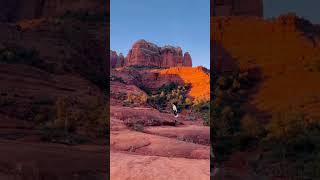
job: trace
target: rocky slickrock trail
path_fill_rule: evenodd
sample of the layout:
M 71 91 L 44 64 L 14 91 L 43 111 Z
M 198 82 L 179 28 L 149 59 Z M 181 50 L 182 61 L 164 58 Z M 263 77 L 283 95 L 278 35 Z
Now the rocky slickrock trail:
M 131 180 L 139 180 L 143 179 L 150 180 L 174 179 L 189 180 L 197 179 L 198 180 L 208 180 L 210 177 L 210 152 L 209 141 L 210 133 L 209 128 L 196 121 L 189 121 L 182 115 L 175 119 L 172 114 L 162 113 L 150 108 L 132 108 L 116 106 L 111 107 L 110 157 L 110 167 L 111 179 L 116 180 L 130 179 Z M 131 128 L 130 123 L 135 124 L 138 122 L 144 125 L 139 129 Z M 176 120 L 179 125 L 174 125 Z

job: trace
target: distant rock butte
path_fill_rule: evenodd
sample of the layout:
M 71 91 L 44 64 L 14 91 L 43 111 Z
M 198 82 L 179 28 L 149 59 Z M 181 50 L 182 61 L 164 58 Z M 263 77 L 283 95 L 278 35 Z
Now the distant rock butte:
M 113 51 L 110 51 L 110 67 L 113 68 L 123 67 L 125 62 L 125 59 L 123 55 L 122 54 L 121 52 L 118 56 L 117 52 Z
M 124 58 L 120 53 L 119 57 L 115 51 L 110 51 L 110 64 L 111 68 L 116 68 L 125 66 L 129 66 L 138 65 L 146 66 L 165 67 L 163 68 L 172 67 L 192 67 L 192 58 L 188 52 L 183 53 L 182 49 L 179 47 L 168 46 L 160 47 L 152 43 L 148 42 L 144 40 L 137 40 L 133 45 L 131 49 L 130 49 L 126 58 Z

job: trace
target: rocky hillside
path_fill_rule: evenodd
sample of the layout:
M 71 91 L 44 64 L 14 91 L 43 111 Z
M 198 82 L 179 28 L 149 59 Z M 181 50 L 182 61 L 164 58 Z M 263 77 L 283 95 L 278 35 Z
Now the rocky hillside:
M 298 107 L 306 111 L 310 111 L 314 112 L 314 109 L 319 108 L 319 98 L 320 87 L 315 82 L 319 81 L 320 51 L 319 28 L 305 20 L 289 14 L 277 18 L 273 20 L 266 20 L 246 17 L 220 18 L 213 18 L 211 25 L 213 34 L 212 39 L 214 46 L 214 53 L 217 58 L 215 62 L 215 67 L 217 71 L 224 72 L 231 72 L 239 69 L 242 71 L 249 71 L 251 75 L 261 80 L 259 86 L 256 91 L 252 96 L 250 103 L 254 104 L 261 112 L 277 112 L 286 110 L 291 106 Z
M 182 67 L 180 66 L 192 67 L 192 60 L 190 54 L 187 52 L 183 54 L 182 49 L 179 47 L 168 46 L 160 47 L 152 43 L 148 42 L 144 40 L 139 40 L 134 43 L 132 47 L 129 51 L 127 57 L 125 57 L 121 54 L 117 55 L 117 53 L 111 50 L 110 57 L 110 66 L 113 68 L 128 66 L 150 66 L 163 68 L 174 67 Z
M 151 93 L 157 92 L 160 88 L 171 83 L 175 83 L 182 86 L 188 84 L 191 86 L 188 92 L 188 96 L 193 99 L 201 99 L 206 101 L 210 99 L 210 80 L 208 70 L 205 68 L 200 66 L 195 68 L 189 67 L 175 67 L 164 69 L 146 69 L 124 68 L 120 68 L 111 71 L 111 76 L 115 81 L 119 81 L 123 82 L 127 84 L 136 86 Z M 111 91 L 113 87 L 111 83 Z
M 316 167 L 319 161 L 317 158 L 318 148 L 320 104 L 320 87 L 318 83 L 320 79 L 320 39 L 319 26 L 312 23 L 293 14 L 287 14 L 270 20 L 253 17 L 211 17 L 211 42 L 213 46 L 212 50 L 214 67 L 212 76 L 213 96 L 212 107 L 212 121 L 215 128 L 210 132 L 214 134 L 213 148 L 216 157 L 215 161 L 220 170 L 216 178 L 237 179 L 319 179 Z
M 183 82 L 191 85 L 191 88 L 188 96 L 199 99 L 208 100 L 210 99 L 210 85 L 209 70 L 203 67 L 199 66 L 194 68 L 189 67 L 177 68 L 172 68 L 161 70 L 159 72 L 161 77 L 162 76 L 177 76 L 181 78 Z
M 30 0 L 26 1 L 22 0 L 0 0 L 0 22 L 14 22 L 25 19 L 36 19 L 46 17 L 55 17 L 63 15 L 68 12 L 87 12 L 102 13 L 106 12 L 105 2 L 102 0 L 80 0 L 82 1 L 74 0 Z
M 212 11 L 214 16 L 252 16 L 263 17 L 263 0 L 214 0 L 212 4 Z
M 106 88 L 106 75 L 108 71 L 108 66 L 105 54 L 106 45 L 108 41 L 106 25 L 107 12 L 91 12 L 101 1 L 1 1 L 0 6 L 0 102 L 0 141 L 2 148 L 1 154 L 7 154 L 0 160 L 0 179 L 79 179 L 77 174 L 86 171 L 86 175 L 80 175 L 86 179 L 106 179 L 107 174 L 104 166 L 107 162 L 105 154 L 106 147 L 105 138 L 107 126 L 106 121 L 108 116 L 105 106 L 106 94 L 102 93 Z M 77 162 L 81 164 L 91 164 L 90 167 L 73 165 L 65 162 Z M 62 167 L 63 170 L 50 167 L 53 163 L 55 167 Z M 84 156 L 91 158 L 85 160 Z
M 1 84 L 7 84 L 0 89 L 4 94 L 2 98 L 8 98 L 12 96 L 14 103 L 11 115 L 25 117 L 24 113 L 28 113 L 29 109 L 18 108 L 20 100 L 29 102 L 36 101 L 41 97 L 45 97 L 54 101 L 57 97 L 69 94 L 72 96 L 82 98 L 76 98 L 78 102 L 85 101 L 85 97 L 96 97 L 99 93 L 102 98 L 102 92 L 101 88 L 105 88 L 104 79 L 107 69 L 105 62 L 105 58 L 101 52 L 104 52 L 104 47 L 87 28 L 91 26 L 83 23 L 67 20 L 63 21 L 57 20 L 48 20 L 45 19 L 36 21 L 32 20 L 24 22 L 20 24 L 12 25 L 2 24 L 0 29 L 2 36 L 0 36 L 1 56 L 0 60 L 2 64 L 2 73 Z M 86 92 L 87 95 L 78 96 L 76 92 Z M 11 110 L 6 109 L 3 113 L 8 114 Z M 9 79 L 18 79 L 15 82 Z M 19 110 L 23 111 L 21 113 L 15 112 Z M 23 107 L 29 107 L 26 103 Z M 10 34 L 10 36 L 4 35 L 5 34 Z M 99 29 L 95 30 L 99 33 Z

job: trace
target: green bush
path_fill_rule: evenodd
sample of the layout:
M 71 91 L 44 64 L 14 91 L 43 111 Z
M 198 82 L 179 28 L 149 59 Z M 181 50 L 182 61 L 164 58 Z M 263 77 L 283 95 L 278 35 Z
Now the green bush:
M 171 82 L 170 84 L 161 86 L 158 91 L 158 93 L 165 92 L 163 93 L 167 94 L 174 90 L 178 88 L 178 84 L 177 83 Z
M 0 96 L 0 107 L 11 106 L 15 105 L 15 103 L 16 103 L 12 97 Z
M 90 72 L 87 70 L 85 70 L 84 73 L 85 78 L 86 78 L 98 87 L 102 89 L 103 90 L 104 90 L 108 89 L 107 84 L 108 86 L 107 79 L 104 73 L 98 72 Z M 82 70 L 84 70 L 83 68 Z
M 257 119 L 250 115 L 245 115 L 241 121 L 241 125 L 242 129 L 246 135 L 247 135 L 253 138 L 257 138 L 264 134 L 265 130 L 261 123 L 260 122 L 259 123 Z
M 127 68 L 130 68 L 139 70 L 154 69 L 159 69 L 161 68 L 157 66 L 153 66 L 149 65 L 151 66 L 141 65 L 132 65 Z
M 50 125 L 49 127 L 45 127 L 41 129 L 41 140 L 44 141 L 55 143 L 57 143 L 71 145 L 83 144 L 88 142 L 91 141 L 87 138 L 86 137 L 71 133 L 59 128 L 52 128 Z
M 39 54 L 39 52 L 35 49 L 34 48 L 28 49 L 17 46 L 15 46 L 11 45 L 13 46 L 8 46 L 3 49 L 0 49 L 0 63 L 15 64 L 24 64 L 33 66 L 39 68 L 44 68 L 44 63 L 42 59 L 40 59 Z
M 145 84 L 140 83 L 136 85 L 142 90 L 149 95 L 153 94 L 152 93 L 151 89 L 144 85 Z
M 73 112 L 69 109 L 69 105 L 70 107 L 68 100 L 65 98 L 58 98 L 56 104 L 56 112 L 57 116 L 54 122 L 54 125 L 56 128 L 63 129 L 66 131 L 70 132 L 75 130 L 76 126 L 77 126 L 76 123 L 78 120 L 80 115 Z
M 135 131 L 142 132 L 144 131 L 144 125 L 140 123 L 137 123 L 133 125 L 133 128 Z
M 125 82 L 121 77 L 115 76 L 111 75 L 113 76 L 110 76 L 110 81 L 117 81 L 125 84 Z
M 171 108 L 171 104 L 174 103 L 177 105 L 178 111 L 182 111 L 183 109 L 187 109 L 191 105 L 190 101 L 191 101 L 189 98 L 187 103 L 186 99 L 187 101 L 187 93 L 190 87 L 189 83 L 183 86 L 179 86 L 178 84 L 171 82 L 170 84 L 164 85 L 160 87 L 155 95 L 150 95 L 148 98 L 148 104 L 155 108 L 159 110 L 165 110 L 169 105 Z
M 211 75 L 211 85 L 212 89 L 211 94 L 212 99 L 210 103 L 213 107 L 209 109 L 211 114 L 210 123 L 214 127 L 211 132 L 219 147 L 221 146 L 222 150 L 218 149 L 213 149 L 218 162 L 219 163 L 228 159 L 231 154 L 236 151 L 243 150 L 249 147 L 255 141 L 253 137 L 257 135 L 260 127 L 256 127 L 254 126 L 259 126 L 251 120 L 245 120 L 249 118 L 244 118 L 245 112 L 241 109 L 241 105 L 246 97 L 247 91 L 252 86 L 253 82 L 248 76 L 248 72 L 235 72 L 232 74 L 227 73 L 225 74 L 214 72 Z M 255 130 L 250 129 L 252 127 L 259 129 Z M 241 121 L 244 119 L 244 122 Z
M 60 16 L 59 20 L 69 20 L 67 19 L 73 20 L 75 19 L 84 22 L 91 22 L 89 23 L 96 22 L 105 22 L 107 17 L 107 14 L 99 13 L 90 12 L 84 11 L 79 11 L 75 12 L 71 11 L 67 11 L 64 15 Z

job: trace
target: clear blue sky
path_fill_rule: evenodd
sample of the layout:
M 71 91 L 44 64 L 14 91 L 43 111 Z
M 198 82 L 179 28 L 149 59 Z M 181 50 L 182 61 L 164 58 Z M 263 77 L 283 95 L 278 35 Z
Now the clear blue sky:
M 303 17 L 311 21 L 311 22 L 319 24 L 320 22 L 320 9 L 319 11 L 320 5 L 320 1 L 318 0 L 264 0 L 264 15 L 266 18 L 275 17 L 288 12 L 294 12 L 299 16 Z
M 111 38 L 111 49 L 117 51 L 118 53 L 122 52 L 126 56 L 133 43 L 137 40 L 142 39 L 152 42 L 160 46 L 169 45 L 180 46 L 184 52 L 188 51 L 192 58 L 194 67 L 200 65 L 210 68 L 210 0 L 111 0 L 110 18 Z

